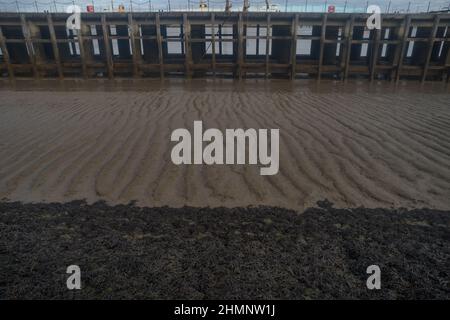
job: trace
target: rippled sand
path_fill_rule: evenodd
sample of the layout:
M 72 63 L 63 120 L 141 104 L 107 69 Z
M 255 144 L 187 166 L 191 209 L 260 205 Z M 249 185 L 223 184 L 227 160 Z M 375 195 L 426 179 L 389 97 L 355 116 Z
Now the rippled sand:
M 242 84 L 227 81 L 166 84 L 155 82 L 144 83 L 132 90 L 133 85 L 113 85 L 91 82 L 86 86 L 73 88 L 67 84 L 61 85 L 54 81 L 51 88 L 2 86 L 0 104 L 0 198 L 25 201 L 62 201 L 85 199 L 90 202 L 102 199 L 113 204 L 136 200 L 140 206 L 229 206 L 268 205 L 299 209 L 313 205 L 318 200 L 327 198 L 339 207 L 422 207 L 450 209 L 450 91 L 442 86 L 423 88 L 410 84 L 396 88 L 389 85 L 346 84 L 325 83 L 318 85 L 303 81 Z M 280 128 L 280 172 L 274 176 L 260 176 L 258 166 L 232 165 L 205 165 L 175 166 L 170 159 L 172 129 L 183 127 L 192 130 L 193 120 L 202 120 L 205 128 Z

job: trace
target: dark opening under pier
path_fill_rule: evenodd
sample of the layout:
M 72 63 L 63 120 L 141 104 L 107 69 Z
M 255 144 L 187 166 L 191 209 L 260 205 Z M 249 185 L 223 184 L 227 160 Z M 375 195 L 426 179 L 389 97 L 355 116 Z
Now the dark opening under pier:
M 395 81 L 402 79 L 448 81 L 450 72 L 450 13 L 405 14 L 382 14 L 382 30 L 368 30 L 365 25 L 369 14 L 323 13 L 197 12 L 170 12 L 166 13 L 141 12 L 137 13 L 81 13 L 81 31 L 67 30 L 66 23 L 69 14 L 59 13 L 0 13 L 0 74 L 3 79 L 26 78 L 102 78 L 130 77 L 139 78 L 187 77 L 282 78 L 328 78 L 345 80 L 352 77 L 365 78 L 372 81 L 381 79 Z

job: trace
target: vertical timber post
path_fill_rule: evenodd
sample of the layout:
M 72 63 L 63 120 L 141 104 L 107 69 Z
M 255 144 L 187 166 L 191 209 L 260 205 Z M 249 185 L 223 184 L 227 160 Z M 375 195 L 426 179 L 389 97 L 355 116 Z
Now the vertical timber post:
M 186 13 L 184 13 L 183 16 L 183 30 L 184 36 L 185 60 L 185 74 L 187 78 L 191 78 L 192 54 L 191 50 L 190 35 L 191 34 L 189 21 Z
M 80 53 L 82 61 L 83 71 L 83 77 L 86 78 L 90 77 L 90 72 L 88 67 L 93 64 L 93 42 L 91 37 L 90 39 L 91 33 L 90 26 L 82 22 L 81 23 L 78 38 L 79 36 L 80 49 Z
M 405 18 L 403 31 L 402 29 L 401 32 L 401 46 L 397 53 L 399 54 L 395 56 L 396 64 L 396 71 L 395 82 L 398 83 L 400 79 L 401 70 L 403 65 L 403 60 L 405 53 L 406 49 L 406 45 L 408 41 L 409 31 L 411 24 L 411 16 L 407 15 Z
M 133 20 L 132 13 L 128 13 L 128 21 L 129 29 L 131 44 L 132 51 L 133 69 L 133 76 L 137 78 L 140 77 L 141 52 L 140 42 L 136 37 L 139 33 L 139 29 L 135 21 Z
M 322 70 L 323 64 L 324 48 L 326 33 L 326 29 L 328 14 L 326 13 L 324 13 L 322 21 L 321 33 L 320 42 L 320 49 L 319 60 L 318 71 L 317 80 L 320 81 L 321 79 Z
M 54 57 L 57 68 L 58 76 L 61 79 L 63 79 L 63 74 L 62 67 L 59 50 L 57 43 L 53 21 L 52 17 L 50 13 L 48 13 L 47 16 L 47 21 L 51 40 Z
M 86 55 L 85 44 L 83 34 L 83 28 L 84 24 L 81 20 L 80 30 L 77 30 L 77 39 L 79 44 L 80 56 L 82 68 L 82 73 L 84 79 L 88 78 L 88 69 Z
M 341 61 L 341 70 L 343 70 L 343 81 L 347 81 L 348 77 L 349 67 L 351 54 L 351 50 L 353 35 L 354 16 L 352 15 L 350 19 L 351 20 L 347 20 L 344 33 L 345 39 L 345 43 Z
M 14 79 L 14 71 L 11 62 L 8 50 L 6 44 L 5 38 L 3 34 L 1 26 L 0 27 L 0 47 L 2 51 L 4 60 L 5 63 L 8 71 L 8 75 L 11 81 L 12 80 Z
M 266 43 L 265 62 L 265 78 L 268 79 L 269 77 L 269 59 L 270 55 L 271 29 L 271 16 L 269 12 L 267 15 L 267 20 L 266 39 Z
M 106 18 L 105 14 L 102 14 L 101 16 L 102 30 L 104 43 L 105 51 L 105 56 L 107 68 L 108 78 L 112 79 L 114 74 L 113 71 L 113 62 L 110 43 L 109 38 L 109 28 L 107 24 L 106 23 Z
M 238 68 L 238 77 L 240 81 L 242 78 L 242 71 L 244 60 L 244 53 L 243 32 L 243 20 L 242 13 L 239 13 L 238 18 Z
M 450 81 L 450 46 L 447 51 L 447 55 L 446 59 L 444 72 L 446 72 L 446 75 L 444 81 L 446 81 L 448 84 Z
M 28 20 L 26 24 L 28 28 L 29 36 L 34 57 L 35 64 L 38 71 L 38 77 L 42 77 L 42 72 L 39 67 L 46 65 L 46 54 L 43 43 L 41 41 L 42 37 L 39 26 L 35 23 L 30 20 Z M 45 73 L 46 69 L 44 66 L 43 70 Z
M 39 73 L 37 67 L 36 57 L 33 45 L 31 38 L 29 27 L 27 24 L 24 13 L 20 15 L 22 29 L 28 53 L 32 67 L 34 77 L 37 78 L 39 77 Z
M 295 15 L 292 22 L 292 28 L 291 33 L 292 37 L 291 50 L 291 74 L 290 76 L 291 80 L 295 79 L 296 73 L 296 62 L 297 42 L 297 31 L 299 16 L 300 15 L 296 14 Z
M 373 83 L 376 72 L 378 61 L 379 48 L 380 46 L 381 34 L 382 30 L 375 29 L 372 30 L 376 33 L 375 34 L 373 42 L 372 56 L 370 68 L 370 81 Z
M 213 77 L 216 77 L 216 55 L 215 36 L 215 14 L 213 13 L 211 13 L 211 28 L 212 54 L 212 61 Z
M 159 13 L 157 13 L 155 19 L 156 31 L 157 35 L 158 51 L 159 62 L 160 70 L 160 79 L 162 80 L 164 77 L 164 71 L 163 52 L 162 40 L 161 31 L 160 17 Z
M 435 17 L 433 27 L 429 37 L 426 59 L 422 75 L 421 82 L 424 83 L 426 79 L 428 71 L 433 48 L 435 41 L 436 35 L 440 20 L 440 16 L 439 15 L 435 15 Z

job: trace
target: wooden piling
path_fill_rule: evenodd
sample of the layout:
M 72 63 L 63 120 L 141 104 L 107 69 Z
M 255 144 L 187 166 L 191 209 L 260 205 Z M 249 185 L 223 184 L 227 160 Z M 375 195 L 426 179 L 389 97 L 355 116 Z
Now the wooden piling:
M 105 57 L 107 68 L 108 78 L 112 79 L 114 75 L 113 68 L 113 62 L 111 49 L 109 37 L 109 27 L 106 23 L 106 18 L 105 14 L 102 14 L 101 16 L 102 30 L 104 43 L 105 51 Z
M 238 12 L 220 13 L 214 12 L 208 13 L 172 12 L 162 14 L 158 13 L 93 13 L 81 22 L 81 29 L 74 38 L 68 37 L 63 27 L 66 17 L 47 13 L 20 14 L 0 13 L 0 24 L 3 34 L 0 38 L 0 47 L 4 53 L 3 65 L 11 79 L 27 74 L 20 71 L 29 69 L 34 77 L 49 76 L 63 78 L 67 72 L 89 78 L 96 69 L 111 79 L 117 74 L 137 77 L 150 77 L 155 75 L 155 69 L 159 68 L 159 75 L 162 80 L 168 71 L 183 72 L 187 78 L 192 77 L 194 71 L 204 76 L 211 74 L 216 77 L 219 67 L 221 72 L 240 79 L 246 77 L 261 76 L 267 79 L 272 75 L 295 79 L 298 71 L 320 80 L 324 77 L 339 77 L 346 82 L 350 74 L 366 76 L 373 82 L 379 73 L 389 76 L 391 80 L 397 82 L 404 76 L 423 81 L 449 72 L 449 60 L 445 61 L 450 47 L 448 40 L 443 38 L 442 29 L 450 27 L 450 15 L 445 13 L 404 15 L 394 14 L 382 15 L 382 30 L 372 31 L 370 39 L 362 39 L 366 15 L 356 14 L 269 13 Z M 182 24 L 182 52 L 169 52 L 168 41 L 165 37 L 168 26 Z M 233 44 L 233 53 L 222 51 L 221 26 L 217 21 L 224 18 L 233 29 L 232 39 L 222 39 Z M 311 43 L 310 53 L 302 53 L 300 66 L 297 54 L 299 39 L 309 39 Z M 310 36 L 298 36 L 298 27 L 300 22 L 311 27 L 313 31 Z M 256 56 L 247 58 L 246 40 L 256 42 Z M 105 63 L 97 62 L 94 51 L 95 38 L 101 42 L 99 48 Z M 119 55 L 117 60 L 112 51 L 111 38 L 119 43 Z M 413 55 L 405 59 L 409 41 L 415 41 Z M 360 54 L 363 43 L 369 46 L 369 56 Z M 110 24 L 117 25 L 118 34 L 111 37 Z M 256 26 L 256 35 L 247 35 L 248 26 Z M 410 30 L 413 26 L 418 29 L 415 39 L 410 39 Z M 381 46 L 387 46 L 387 56 L 381 57 Z M 338 59 L 333 52 L 340 43 L 341 49 Z M 79 46 L 80 55 L 74 54 L 73 42 Z M 443 55 L 436 43 L 445 42 Z M 382 36 L 388 28 L 391 32 L 388 40 Z M 90 35 L 91 25 L 95 25 L 97 32 Z M 264 40 L 266 45 L 265 52 L 260 50 Z M 211 25 L 211 35 L 204 28 Z M 212 58 L 205 64 L 204 56 Z M 44 32 L 47 25 L 49 32 Z M 23 34 L 18 34 L 21 27 Z M 52 64 L 46 63 L 51 58 Z
M 381 30 L 375 29 L 373 29 L 373 32 L 375 32 L 371 55 L 370 74 L 370 81 L 373 82 L 376 73 L 378 61 L 379 52 L 381 36 Z
M 191 75 L 192 55 L 191 46 L 190 35 L 191 33 L 190 28 L 190 24 L 188 20 L 187 15 L 185 12 L 183 15 L 183 35 L 185 58 L 185 74 L 187 78 L 191 78 L 192 74 Z
M 266 25 L 267 23 L 266 36 L 266 42 L 265 61 L 265 78 L 268 79 L 269 77 L 270 69 L 270 65 L 269 61 L 270 57 L 270 51 L 271 31 L 271 17 L 270 13 L 267 14 L 267 18 Z
M 427 75 L 431 58 L 433 47 L 436 40 L 436 35 L 440 20 L 440 16 L 436 14 L 434 21 L 432 30 L 429 37 L 428 45 L 425 64 L 423 70 L 421 81 L 423 83 L 425 82 Z
M 216 77 L 216 51 L 215 32 L 215 14 L 213 13 L 211 13 L 211 37 L 212 55 L 212 67 L 213 77 Z M 206 51 L 205 54 L 206 56 Z
M 2 51 L 4 62 L 7 68 L 8 73 L 8 77 L 12 80 L 14 79 L 14 70 L 12 66 L 9 53 L 7 48 L 6 43 L 1 26 L 0 27 L 0 47 Z
M 140 77 L 140 69 L 139 67 L 141 63 L 141 48 L 139 38 L 138 40 L 139 34 L 139 28 L 135 22 L 136 21 L 133 21 L 132 13 L 128 13 L 128 22 L 131 44 L 132 51 L 133 67 L 133 75 L 136 79 Z
M 297 32 L 299 19 L 299 15 L 295 13 L 295 15 L 292 22 L 292 28 L 291 33 L 292 37 L 291 48 L 291 72 L 290 76 L 291 80 L 295 79 L 296 71 L 296 66 L 297 54 L 296 56 L 297 48 Z
M 57 68 L 58 77 L 63 80 L 63 72 L 62 67 L 59 50 L 57 43 L 53 21 L 51 14 L 49 13 L 47 16 L 47 20 L 52 46 L 54 58 Z
M 395 60 L 396 58 L 396 63 L 394 63 L 394 67 L 396 64 L 396 71 L 395 82 L 398 83 L 400 79 L 400 76 L 403 64 L 403 60 L 405 55 L 406 49 L 408 43 L 408 39 L 411 22 L 411 16 L 407 14 L 404 20 L 404 26 L 400 31 L 401 39 L 400 46 L 400 50 L 397 51 L 398 55 L 396 55 Z
M 351 16 L 350 20 L 346 22 L 346 26 L 344 31 L 345 43 L 343 52 L 342 57 L 343 55 L 343 59 L 341 63 L 341 71 L 343 68 L 343 80 L 347 82 L 349 71 L 350 60 L 351 54 L 351 50 L 353 37 L 354 17 L 355 16 Z
M 242 13 L 239 13 L 238 18 L 238 56 L 237 60 L 238 68 L 238 77 L 240 81 L 242 78 L 242 70 L 244 62 L 244 43 L 243 36 L 244 30 Z
M 163 50 L 162 39 L 161 32 L 160 15 L 158 14 L 156 14 L 155 19 L 156 31 L 157 35 L 158 51 L 159 62 L 160 72 L 160 79 L 162 80 L 164 77 L 164 71 Z
M 35 53 L 34 48 L 31 37 L 29 26 L 27 23 L 24 13 L 20 15 L 21 25 L 22 29 L 30 61 L 32 65 L 33 76 L 38 79 L 40 76 L 37 66 L 36 56 Z
M 323 14 L 323 15 L 321 27 L 320 47 L 319 62 L 318 67 L 318 71 L 317 80 L 320 81 L 321 79 L 323 65 L 324 47 L 326 34 L 326 30 L 328 15 L 327 13 Z

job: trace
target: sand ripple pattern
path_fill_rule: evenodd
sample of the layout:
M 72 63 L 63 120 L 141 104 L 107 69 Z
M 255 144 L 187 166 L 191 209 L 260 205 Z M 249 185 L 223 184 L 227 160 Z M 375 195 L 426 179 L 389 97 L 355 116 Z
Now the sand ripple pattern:
M 0 198 L 33 202 L 67 201 L 75 199 L 104 200 L 113 204 L 136 200 L 140 206 L 226 206 L 269 205 L 300 209 L 313 205 L 319 199 L 327 198 L 340 207 L 422 207 L 450 209 L 450 96 L 446 93 L 421 93 L 414 90 L 398 92 L 371 92 L 367 90 L 320 92 L 310 90 L 236 90 L 222 86 L 220 90 L 160 89 L 147 92 L 28 92 L 2 91 L 0 105 Z M 174 166 L 170 159 L 170 134 L 176 127 L 192 128 L 193 120 L 202 120 L 205 128 L 280 128 L 280 172 L 274 176 L 259 176 L 259 167 L 238 165 L 228 166 Z

